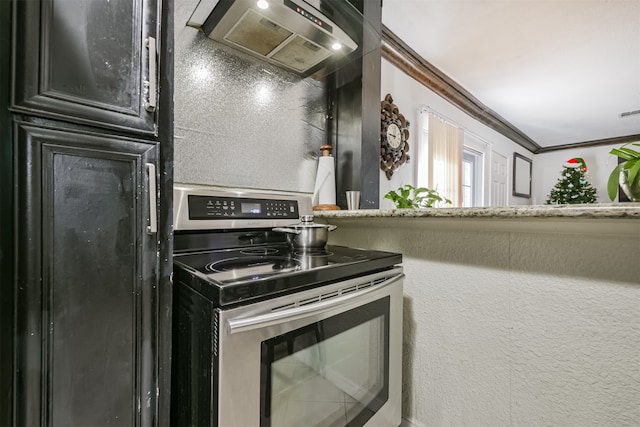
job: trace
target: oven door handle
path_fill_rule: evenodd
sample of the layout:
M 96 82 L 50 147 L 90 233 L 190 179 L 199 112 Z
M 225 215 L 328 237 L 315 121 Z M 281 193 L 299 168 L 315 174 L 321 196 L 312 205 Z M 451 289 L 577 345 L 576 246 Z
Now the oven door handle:
M 334 309 L 338 306 L 346 304 L 388 287 L 406 276 L 402 273 L 385 281 L 373 286 L 354 292 L 309 304 L 266 314 L 245 318 L 227 320 L 227 329 L 229 334 L 239 333 L 276 325 L 285 322 L 294 321 L 312 315 L 317 315 Z

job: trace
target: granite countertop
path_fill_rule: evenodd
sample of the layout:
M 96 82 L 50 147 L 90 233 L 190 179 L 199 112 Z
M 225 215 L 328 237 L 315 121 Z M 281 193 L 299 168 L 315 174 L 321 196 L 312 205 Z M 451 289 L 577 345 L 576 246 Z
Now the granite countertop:
M 640 219 L 640 203 L 611 203 L 607 204 L 571 205 L 540 205 L 464 208 L 453 208 L 449 207 L 418 209 L 371 209 L 349 210 L 314 211 L 314 217 L 319 218 L 382 218 L 386 217 L 393 218 L 407 217 L 412 218 L 494 218 L 498 219 L 535 218 L 573 218 L 578 219 L 583 218 L 587 219 L 602 218 L 625 219 Z

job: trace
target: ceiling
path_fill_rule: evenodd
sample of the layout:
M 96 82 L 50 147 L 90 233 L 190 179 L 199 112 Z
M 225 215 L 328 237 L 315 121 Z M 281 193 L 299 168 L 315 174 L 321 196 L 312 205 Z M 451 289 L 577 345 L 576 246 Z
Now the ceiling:
M 436 68 L 536 144 L 544 151 L 560 147 L 620 141 L 627 137 L 640 138 L 640 0 L 383 0 L 382 24 L 426 61 Z M 622 118 L 621 113 L 638 112 Z

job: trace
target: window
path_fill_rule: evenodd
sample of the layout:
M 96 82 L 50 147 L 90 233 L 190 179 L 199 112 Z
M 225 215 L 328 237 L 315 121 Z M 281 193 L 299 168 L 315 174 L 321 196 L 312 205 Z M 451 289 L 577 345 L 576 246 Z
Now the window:
M 419 113 L 419 129 L 417 151 L 418 166 L 417 171 L 417 186 L 435 189 L 442 195 L 452 200 L 452 206 L 472 207 L 477 206 L 488 206 L 490 202 L 490 189 L 484 187 L 491 182 L 490 168 L 486 164 L 491 158 L 491 143 L 445 118 L 434 112 L 428 107 L 422 107 Z
M 480 153 L 467 147 L 465 147 L 463 151 L 462 172 L 462 207 L 467 207 L 482 206 L 482 153 Z
M 446 120 L 426 110 L 421 110 L 421 137 L 419 155 L 418 185 L 434 189 L 443 196 L 451 200 L 453 206 L 460 206 L 461 198 L 461 172 L 463 131 Z

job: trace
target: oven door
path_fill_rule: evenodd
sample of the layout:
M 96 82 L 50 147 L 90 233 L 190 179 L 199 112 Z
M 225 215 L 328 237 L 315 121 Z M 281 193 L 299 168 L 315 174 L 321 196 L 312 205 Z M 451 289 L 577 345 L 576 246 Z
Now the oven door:
M 373 426 L 399 426 L 401 419 L 401 395 L 402 269 L 398 267 L 392 270 L 329 285 L 236 309 L 218 312 L 220 325 L 217 394 L 217 425 L 226 427 Z

